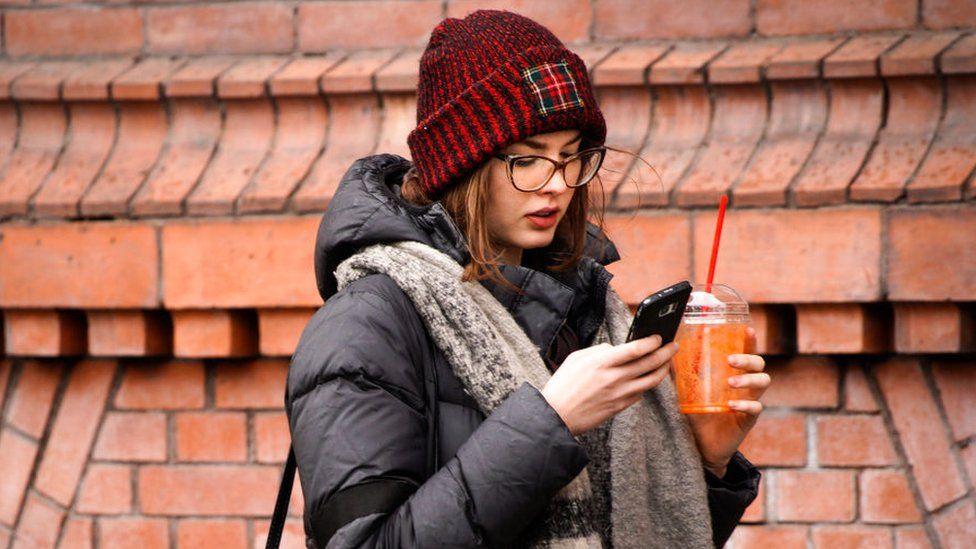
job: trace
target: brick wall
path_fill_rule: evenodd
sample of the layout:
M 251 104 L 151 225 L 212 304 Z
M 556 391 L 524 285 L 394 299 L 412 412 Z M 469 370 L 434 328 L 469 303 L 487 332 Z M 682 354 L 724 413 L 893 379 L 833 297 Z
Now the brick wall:
M 611 155 L 603 178 L 609 199 L 608 229 L 625 258 L 613 267 L 615 288 L 631 303 L 673 280 L 703 278 L 718 197 L 731 197 L 717 276 L 747 296 L 774 382 L 763 415 L 743 450 L 765 473 L 761 493 L 729 544 L 733 547 L 969 547 L 976 544 L 976 254 L 971 243 L 976 232 L 976 2 L 881 0 L 863 2 L 771 0 L 363 1 L 255 2 L 37 2 L 0 0 L 0 417 L 0 547 L 262 547 L 289 435 L 281 407 L 288 357 L 318 300 L 311 267 L 314 230 L 340 176 L 352 160 L 371 152 L 408 153 L 404 139 L 414 122 L 417 57 L 429 31 L 439 19 L 487 6 L 516 9 L 547 24 L 588 62 L 614 145 L 639 153 L 658 169 L 660 180 L 628 156 Z M 285 545 L 301 547 L 301 494 L 295 495 Z

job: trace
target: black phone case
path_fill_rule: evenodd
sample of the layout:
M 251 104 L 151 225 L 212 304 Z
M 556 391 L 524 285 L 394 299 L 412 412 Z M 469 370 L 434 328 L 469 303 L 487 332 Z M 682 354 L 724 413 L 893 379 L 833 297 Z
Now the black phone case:
M 662 338 L 662 345 L 673 341 L 692 290 L 691 284 L 687 281 L 683 281 L 648 296 L 639 305 L 629 332 L 627 341 L 659 334 Z

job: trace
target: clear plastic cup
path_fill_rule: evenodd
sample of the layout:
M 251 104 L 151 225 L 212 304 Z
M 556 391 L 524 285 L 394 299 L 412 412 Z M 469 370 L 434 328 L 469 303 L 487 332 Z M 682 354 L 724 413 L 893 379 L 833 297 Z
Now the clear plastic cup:
M 728 356 L 745 352 L 746 330 L 750 323 L 748 305 L 735 290 L 725 285 L 713 284 L 707 293 L 705 284 L 695 284 L 676 337 L 679 349 L 673 360 L 674 368 L 673 372 L 680 412 L 688 414 L 709 413 L 731 413 L 727 401 L 739 399 L 741 390 L 728 385 L 728 378 L 743 372 L 728 365 Z

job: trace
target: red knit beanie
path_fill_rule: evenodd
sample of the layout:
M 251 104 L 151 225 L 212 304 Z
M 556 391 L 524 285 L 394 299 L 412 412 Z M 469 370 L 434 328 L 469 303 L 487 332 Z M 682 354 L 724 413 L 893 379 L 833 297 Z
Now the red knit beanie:
M 506 11 L 478 10 L 463 19 L 447 18 L 435 27 L 420 61 L 418 90 L 417 127 L 408 135 L 408 144 L 423 187 L 430 196 L 435 196 L 486 161 L 495 151 L 537 134 L 568 129 L 579 129 L 589 144 L 603 144 L 606 134 L 605 121 L 595 99 L 585 65 L 578 56 L 566 48 L 550 30 L 523 16 Z

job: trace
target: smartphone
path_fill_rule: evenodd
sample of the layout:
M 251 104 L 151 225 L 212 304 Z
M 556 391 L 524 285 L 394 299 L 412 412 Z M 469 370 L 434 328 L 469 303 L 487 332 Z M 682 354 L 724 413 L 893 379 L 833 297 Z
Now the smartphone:
M 627 341 L 657 334 L 661 336 L 663 345 L 673 341 L 692 290 L 691 284 L 687 281 L 682 281 L 648 296 L 639 305 L 628 334 Z

